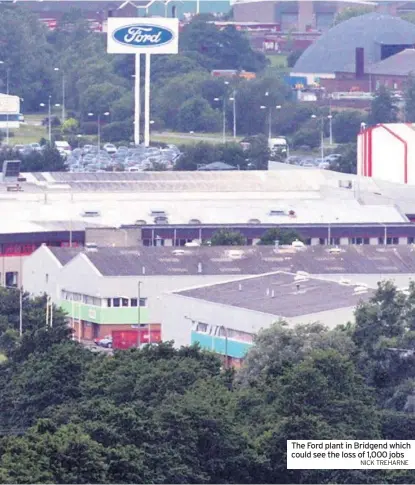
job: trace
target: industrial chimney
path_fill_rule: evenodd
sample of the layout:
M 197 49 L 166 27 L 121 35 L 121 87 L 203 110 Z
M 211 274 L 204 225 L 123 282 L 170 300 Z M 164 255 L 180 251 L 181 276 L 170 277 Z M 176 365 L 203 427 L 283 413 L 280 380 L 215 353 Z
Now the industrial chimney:
M 360 47 L 357 47 L 355 51 L 355 73 L 356 79 L 360 79 L 364 77 L 365 72 L 364 59 L 364 48 Z

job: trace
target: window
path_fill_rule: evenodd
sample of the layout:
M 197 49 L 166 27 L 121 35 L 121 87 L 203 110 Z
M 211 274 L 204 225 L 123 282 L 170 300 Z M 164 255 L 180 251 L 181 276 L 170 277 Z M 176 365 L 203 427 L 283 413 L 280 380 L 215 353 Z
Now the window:
M 384 243 L 384 238 L 378 238 L 378 243 L 379 245 L 383 245 Z
M 202 322 L 198 322 L 197 324 L 196 331 L 198 332 L 207 333 L 208 329 L 208 324 Z
M 363 240 L 363 244 L 368 245 L 370 244 L 370 239 L 368 238 L 364 238 Z
M 414 244 L 415 238 L 413 237 L 408 237 L 407 240 L 407 244 Z
M 340 238 L 331 238 L 330 240 L 330 244 L 333 245 L 340 245 Z
M 133 307 L 137 307 L 137 298 L 131 298 L 130 303 L 132 308 Z
M 112 307 L 112 300 L 111 298 L 107 298 L 107 307 Z
M 120 299 L 122 300 L 122 306 L 124 307 L 128 307 L 129 305 L 129 299 L 125 298 Z
M 305 241 L 306 246 L 307 245 L 311 245 L 311 238 L 307 238 Z
M 6 272 L 6 276 L 5 285 L 8 287 L 17 287 L 18 279 L 18 273 L 16 272 Z
M 399 238 L 397 237 L 388 237 L 387 240 L 386 239 L 388 245 L 398 245 L 399 243 Z
M 113 306 L 116 307 L 120 307 L 120 298 L 113 298 Z
M 325 245 L 326 241 L 324 238 L 319 238 L 319 244 L 321 245 Z
M 140 303 L 139 301 L 140 305 L 138 306 L 142 307 L 146 307 L 147 305 L 147 298 L 140 298 Z

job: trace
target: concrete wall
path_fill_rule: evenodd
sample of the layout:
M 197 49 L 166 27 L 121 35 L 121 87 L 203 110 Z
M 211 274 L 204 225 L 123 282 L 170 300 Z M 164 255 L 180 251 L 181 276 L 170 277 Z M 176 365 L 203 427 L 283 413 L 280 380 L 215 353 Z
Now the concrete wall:
M 23 272 L 23 267 L 25 260 L 29 257 L 25 255 L 26 256 L 4 256 L 0 257 L 0 285 L 2 286 L 6 285 L 6 273 L 10 272 L 11 273 L 17 273 L 17 285 L 20 286 L 23 284 L 23 280 L 22 276 Z
M 174 340 L 177 347 L 190 344 L 193 322 L 201 322 L 211 325 L 221 326 L 254 334 L 260 330 L 268 327 L 278 320 L 278 316 L 230 306 L 205 301 L 174 294 L 165 294 L 162 300 L 163 309 L 162 326 L 162 340 Z M 286 319 L 290 325 L 305 323 L 319 322 L 331 328 L 347 322 L 353 319 L 354 307 L 341 309 Z
M 85 243 L 94 243 L 101 247 L 133 247 L 139 245 L 141 242 L 141 228 L 135 228 L 121 229 L 117 228 L 87 228 L 85 232 Z

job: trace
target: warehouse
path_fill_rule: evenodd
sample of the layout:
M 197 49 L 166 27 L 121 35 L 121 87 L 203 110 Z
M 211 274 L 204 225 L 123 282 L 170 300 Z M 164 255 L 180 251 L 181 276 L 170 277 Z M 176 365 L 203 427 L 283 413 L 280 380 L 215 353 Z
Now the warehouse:
M 291 326 L 318 322 L 331 328 L 352 320 L 355 306 L 361 301 L 367 301 L 374 292 L 367 287 L 357 282 L 351 282 L 344 280 L 340 283 L 321 278 L 312 278 L 306 273 L 273 272 L 268 274 L 194 288 L 168 294 L 163 297 L 165 312 L 163 319 L 163 340 L 175 340 L 176 347 L 197 343 L 204 348 L 226 356 L 232 365 L 238 365 L 253 344 L 255 334 L 282 319 Z
M 364 176 L 395 183 L 415 185 L 415 132 L 414 125 L 403 123 L 395 123 L 393 124 L 380 124 L 373 127 L 363 129 L 358 135 L 358 146 L 357 173 Z
M 365 66 L 372 66 L 406 49 L 412 48 L 415 44 L 415 25 L 400 18 L 380 13 L 368 13 L 348 20 L 337 25 L 323 35 L 303 53 L 293 68 L 292 75 L 306 77 L 309 84 L 319 83 L 321 78 L 329 80 L 323 85 L 330 91 L 343 91 L 348 73 L 350 83 L 364 76 Z M 370 91 L 370 80 L 368 76 L 361 80 L 366 82 L 366 91 Z M 356 64 L 356 48 L 363 54 L 361 59 Z
M 414 247 L 410 246 L 390 247 L 380 247 L 368 245 L 335 250 L 322 246 L 315 246 L 302 248 L 265 246 L 247 247 L 188 247 L 184 248 L 164 247 L 134 247 L 124 248 L 108 247 L 80 249 L 76 248 L 50 248 L 44 245 L 25 260 L 23 267 L 23 289 L 33 295 L 48 294 L 54 302 L 67 312 L 78 337 L 89 340 L 107 335 L 111 330 L 132 328 L 137 325 L 150 325 L 154 328 L 164 323 L 165 314 L 164 303 L 165 293 L 192 287 L 240 279 L 244 276 L 260 275 L 271 272 L 295 272 L 299 271 L 322 276 L 326 279 L 336 281 L 344 277 L 373 286 L 380 280 L 386 278 L 395 280 L 399 285 L 406 286 L 411 275 L 415 273 Z M 138 309 L 137 301 L 141 302 Z

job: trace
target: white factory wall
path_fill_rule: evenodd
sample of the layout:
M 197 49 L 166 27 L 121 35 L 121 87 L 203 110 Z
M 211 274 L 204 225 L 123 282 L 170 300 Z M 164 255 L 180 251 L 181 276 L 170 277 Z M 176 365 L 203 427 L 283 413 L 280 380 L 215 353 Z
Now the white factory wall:
M 181 275 L 139 276 L 103 277 L 84 255 L 80 254 L 54 274 L 53 260 L 51 260 L 46 252 L 42 252 L 26 266 L 25 277 L 27 281 L 27 290 L 35 294 L 41 294 L 46 291 L 56 303 L 61 297 L 61 290 L 104 298 L 111 297 L 135 297 L 138 293 L 138 282 L 141 281 L 141 298 L 147 298 L 147 305 L 152 322 L 161 322 L 162 312 L 160 300 L 164 292 L 175 291 L 191 287 L 200 286 L 241 278 L 237 275 L 195 275 L 185 276 Z M 49 284 L 46 284 L 46 276 L 49 271 Z
M 22 278 L 24 290 L 35 296 L 41 295 L 46 293 L 52 297 L 53 301 L 56 301 L 57 296 L 57 279 L 62 269 L 62 265 L 51 251 L 46 246 L 42 246 L 26 258 L 23 264 L 23 269 Z
M 278 316 L 226 305 L 201 300 L 171 293 L 163 295 L 162 302 L 163 313 L 162 320 L 162 340 L 174 340 L 176 347 L 191 344 L 192 321 L 201 322 L 229 328 L 255 334 L 260 330 L 270 327 L 273 323 L 279 320 Z M 319 322 L 331 328 L 349 321 L 353 320 L 354 308 L 343 308 L 335 310 L 285 319 L 291 326 L 310 323 Z
M 404 183 L 404 155 L 405 151 L 404 144 L 380 125 L 371 131 L 372 141 L 372 151 L 371 155 L 372 159 L 372 177 L 391 182 L 400 183 Z M 389 129 L 394 130 L 393 125 L 387 125 Z
M 6 273 L 16 273 L 17 283 L 18 286 L 21 286 L 23 282 L 22 278 L 23 270 L 24 263 L 28 256 L 1 256 L 0 267 L 0 285 L 6 285 Z

